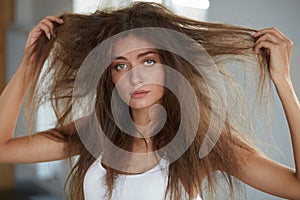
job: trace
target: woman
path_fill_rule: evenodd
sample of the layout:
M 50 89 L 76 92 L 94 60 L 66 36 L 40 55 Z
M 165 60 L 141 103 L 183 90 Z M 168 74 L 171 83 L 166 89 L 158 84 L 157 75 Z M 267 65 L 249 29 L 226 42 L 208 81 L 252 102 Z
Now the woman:
M 0 163 L 24 163 L 57 160 L 80 155 L 70 174 L 70 199 L 201 199 L 207 191 L 213 198 L 217 198 L 217 170 L 221 173 L 227 182 L 229 191 L 232 197 L 235 191 L 234 177 L 262 191 L 285 198 L 300 199 L 300 176 L 298 170 L 300 163 L 300 107 L 290 80 L 289 69 L 292 42 L 276 29 L 272 28 L 257 31 L 250 29 L 221 24 L 215 24 L 196 21 L 177 16 L 159 4 L 149 3 L 135 3 L 131 6 L 113 11 L 107 10 L 88 15 L 64 14 L 59 17 L 49 16 L 42 20 L 30 33 L 26 44 L 24 56 L 17 71 L 1 95 L 0 102 L 0 146 Z M 256 54 L 260 72 L 260 89 L 266 85 L 266 79 L 271 78 L 281 99 L 289 125 L 293 146 L 296 170 L 281 165 L 265 157 L 245 137 L 246 130 L 241 130 L 234 122 L 235 117 L 225 110 L 225 115 L 221 115 L 224 110 L 220 109 L 226 101 L 221 98 L 223 94 L 215 86 L 216 82 L 211 80 L 207 71 L 216 67 L 218 74 L 223 73 L 221 66 L 229 59 L 242 58 L 250 62 Z M 50 99 L 58 120 L 55 128 L 25 137 L 13 138 L 13 133 L 22 101 L 27 90 L 31 117 L 45 98 Z M 170 42 L 170 31 L 181 33 L 191 39 L 177 42 Z M 50 63 L 43 76 L 39 79 L 44 61 L 51 55 Z M 174 89 L 169 87 L 170 76 L 178 74 Z M 193 93 L 182 91 L 181 84 L 186 89 L 192 88 Z M 163 28 L 162 34 L 155 34 L 155 28 Z M 212 103 L 217 99 L 221 99 L 216 109 Z M 42 89 L 48 84 L 46 95 Z M 207 180 L 206 187 L 202 186 L 203 180 Z M 207 56 L 211 56 L 212 61 L 206 60 Z M 197 46 L 201 45 L 208 54 Z M 222 124 L 220 130 L 215 124 Z

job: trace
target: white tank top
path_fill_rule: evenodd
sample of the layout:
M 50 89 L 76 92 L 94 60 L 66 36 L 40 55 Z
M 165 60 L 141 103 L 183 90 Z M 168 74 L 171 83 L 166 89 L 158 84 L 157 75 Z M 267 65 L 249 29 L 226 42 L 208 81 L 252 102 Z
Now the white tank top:
M 162 159 L 156 166 L 149 170 L 143 173 L 134 175 L 119 175 L 116 181 L 114 189 L 112 195 L 112 200 L 164 200 L 165 192 L 167 187 L 168 177 L 168 169 L 169 163 L 166 159 Z M 107 189 L 105 180 L 106 170 L 97 159 L 91 166 L 88 170 L 85 176 L 84 181 L 84 200 L 102 200 L 107 199 L 106 194 Z M 200 195 L 194 200 L 201 200 Z M 182 200 L 187 199 L 183 197 Z

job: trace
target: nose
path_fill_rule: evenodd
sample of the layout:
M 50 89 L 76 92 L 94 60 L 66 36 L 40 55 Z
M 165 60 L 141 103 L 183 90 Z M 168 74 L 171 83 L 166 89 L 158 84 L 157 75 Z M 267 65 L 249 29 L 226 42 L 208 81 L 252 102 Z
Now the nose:
M 142 71 L 140 66 L 139 68 L 138 66 L 133 68 L 130 71 L 130 80 L 133 85 L 137 85 L 140 84 L 144 82 L 143 77 Z

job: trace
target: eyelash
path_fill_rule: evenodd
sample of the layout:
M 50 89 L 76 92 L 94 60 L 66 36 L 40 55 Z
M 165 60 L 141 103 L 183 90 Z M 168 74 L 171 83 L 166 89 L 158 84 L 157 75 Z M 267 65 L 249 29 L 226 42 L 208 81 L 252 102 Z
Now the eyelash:
M 118 69 L 118 67 L 122 65 L 122 66 L 126 67 L 125 66 L 127 67 L 127 65 L 123 63 L 118 64 L 114 65 L 114 67 L 113 68 L 117 71 L 121 71 L 123 69 Z
M 150 64 L 151 65 L 153 65 L 157 62 L 153 59 L 147 59 L 144 61 L 144 65 L 145 64 L 148 66 L 150 65 L 147 64 L 146 63 L 149 61 L 153 62 Z
M 113 68 L 117 71 L 120 71 L 126 67 L 127 67 L 127 65 L 123 63 L 120 63 L 115 65 L 114 66 Z M 151 66 L 155 64 L 157 62 L 153 59 L 145 59 L 143 63 L 145 64 L 143 65 L 150 66 Z M 147 62 L 148 62 L 151 61 L 151 64 L 147 64 Z M 119 69 L 120 66 L 124 67 L 121 69 Z

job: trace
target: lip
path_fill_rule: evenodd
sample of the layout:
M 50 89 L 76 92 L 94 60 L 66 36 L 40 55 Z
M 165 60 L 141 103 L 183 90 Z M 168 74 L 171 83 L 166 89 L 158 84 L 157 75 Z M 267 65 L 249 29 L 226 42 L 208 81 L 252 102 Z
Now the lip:
M 134 92 L 130 93 L 131 98 L 142 98 L 146 96 L 150 91 L 142 90 L 135 90 Z

